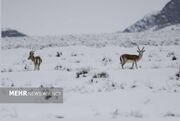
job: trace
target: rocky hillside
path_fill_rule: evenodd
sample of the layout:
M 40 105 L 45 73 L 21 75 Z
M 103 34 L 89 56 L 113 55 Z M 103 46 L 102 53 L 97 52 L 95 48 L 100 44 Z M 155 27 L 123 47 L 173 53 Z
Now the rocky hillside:
M 3 28 L 1 32 L 1 34 L 2 38 L 7 37 L 25 37 L 26 35 L 16 30 L 7 28 Z
M 180 0 L 170 0 L 172 1 L 168 2 L 162 10 L 156 13 L 148 15 L 149 16 L 146 16 L 140 20 L 138 21 L 134 24 L 125 29 L 123 32 L 139 32 L 147 30 L 152 29 L 153 31 L 158 30 L 165 27 L 172 25 L 179 24 L 180 22 Z

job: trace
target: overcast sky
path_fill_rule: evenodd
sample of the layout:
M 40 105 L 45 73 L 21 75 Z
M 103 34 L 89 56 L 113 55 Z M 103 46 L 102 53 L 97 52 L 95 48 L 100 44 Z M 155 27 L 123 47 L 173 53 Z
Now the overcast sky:
M 115 32 L 123 29 L 132 24 L 147 14 L 162 9 L 165 4 L 171 0 L 2 0 L 2 27 L 6 27 L 16 29 L 29 35 L 53 35 L 70 34 L 93 33 L 98 33 Z

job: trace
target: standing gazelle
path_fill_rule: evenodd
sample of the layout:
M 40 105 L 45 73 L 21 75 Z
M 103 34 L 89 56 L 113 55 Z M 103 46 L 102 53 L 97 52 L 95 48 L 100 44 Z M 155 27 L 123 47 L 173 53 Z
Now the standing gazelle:
M 133 64 L 132 65 L 131 69 L 133 69 L 134 65 L 135 62 L 136 68 L 138 68 L 137 65 L 137 61 L 141 60 L 142 57 L 144 52 L 145 52 L 144 47 L 143 47 L 141 51 L 139 48 L 140 47 L 136 47 L 138 48 L 137 53 L 138 51 L 139 55 L 136 55 L 124 54 L 120 56 L 120 60 L 122 68 L 124 69 L 124 67 L 123 67 L 125 63 L 129 62 Z
M 34 51 L 30 51 L 29 55 L 28 60 L 31 59 L 34 64 L 34 70 L 40 70 L 40 65 L 42 62 L 42 60 L 40 56 L 34 56 Z

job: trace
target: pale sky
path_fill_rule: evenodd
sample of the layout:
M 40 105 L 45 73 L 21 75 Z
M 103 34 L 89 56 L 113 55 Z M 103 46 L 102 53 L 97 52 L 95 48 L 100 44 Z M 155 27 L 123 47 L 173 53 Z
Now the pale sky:
M 114 32 L 122 30 L 135 22 L 140 19 L 145 15 L 152 12 L 156 11 L 161 10 L 166 3 L 171 0 L 2 0 L 2 27 L 6 27 L 18 30 L 28 35 L 51 35 L 74 34 L 80 34 L 95 33 L 99 33 Z

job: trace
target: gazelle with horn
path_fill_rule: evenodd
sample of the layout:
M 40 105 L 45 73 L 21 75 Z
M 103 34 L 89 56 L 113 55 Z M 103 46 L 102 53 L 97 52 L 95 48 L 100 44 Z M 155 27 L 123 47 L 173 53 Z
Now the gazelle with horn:
M 137 61 L 141 60 L 142 57 L 144 52 L 145 52 L 144 47 L 141 49 L 140 50 L 138 46 L 137 45 L 138 50 L 136 51 L 140 54 L 138 55 L 124 54 L 120 56 L 120 60 L 122 68 L 124 69 L 124 67 L 123 66 L 128 62 L 132 63 L 132 65 L 131 69 L 133 69 L 135 63 L 136 67 L 137 68 L 138 68 L 137 63 Z
M 40 56 L 34 56 L 34 51 L 30 51 L 28 59 L 29 61 L 31 59 L 34 65 L 34 70 L 40 70 L 40 65 L 42 62 L 42 60 Z

